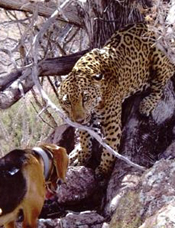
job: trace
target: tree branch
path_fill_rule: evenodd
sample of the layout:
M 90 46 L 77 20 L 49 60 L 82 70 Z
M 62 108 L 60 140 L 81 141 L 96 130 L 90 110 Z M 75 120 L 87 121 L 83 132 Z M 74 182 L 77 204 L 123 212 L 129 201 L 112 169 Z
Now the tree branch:
M 2 92 L 0 92 L 0 109 L 6 109 L 8 108 L 20 99 L 26 93 L 32 88 L 34 84 L 32 78 L 30 77 L 31 73 L 31 69 L 27 69 L 23 72 L 22 76 L 24 76 L 25 80 L 21 81 L 19 80 L 21 79 L 16 80 L 8 87 Z M 13 74 L 16 76 L 19 74 Z
M 8 108 L 16 102 L 22 97 L 21 91 L 19 89 L 19 83 L 22 83 L 23 87 L 23 92 L 25 93 L 29 91 L 33 86 L 34 84 L 31 75 L 31 66 L 30 68 L 24 69 L 20 69 L 0 78 L 0 109 L 4 109 Z M 76 62 L 81 56 L 85 54 L 89 50 L 85 50 L 80 52 L 79 52 L 66 56 L 59 57 L 51 59 L 47 59 L 39 63 L 39 76 L 61 75 L 65 75 L 69 73 Z
M 4 109 L 9 107 L 17 101 L 27 92 L 34 86 L 32 75 L 33 73 L 33 69 L 37 69 L 37 75 L 61 75 L 69 73 L 75 63 L 86 51 L 81 52 L 77 54 L 71 54 L 67 65 L 65 64 L 67 57 L 61 57 L 60 59 L 56 58 L 52 59 L 48 59 L 39 63 L 38 62 L 37 50 L 36 44 L 43 36 L 53 22 L 57 19 L 61 12 L 62 16 L 68 21 L 64 11 L 64 7 L 66 7 L 72 3 L 72 0 L 67 0 L 59 6 L 56 9 L 46 21 L 41 29 L 35 37 L 34 36 L 33 43 L 31 49 L 33 53 L 33 62 L 30 67 L 26 67 L 17 71 L 18 72 L 13 72 L 0 80 L 0 91 L 2 91 L 0 94 L 0 109 Z M 19 8 L 22 9 L 30 4 L 29 3 L 25 4 L 22 1 L 23 5 Z M 37 6 L 39 6 L 39 2 L 37 2 Z M 0 3 L 5 2 L 2 0 Z M 20 3 L 18 1 L 14 3 Z
M 105 143 L 105 139 L 104 141 L 102 137 L 101 137 L 92 129 L 86 126 L 73 122 L 57 107 L 49 98 L 38 82 L 37 77 L 37 75 L 33 75 L 35 81 L 35 85 L 36 85 L 41 95 L 46 102 L 47 106 L 47 107 L 51 107 L 66 123 L 75 128 L 79 128 L 77 129 L 88 131 L 88 133 L 92 136 L 108 151 L 112 154 L 119 159 L 124 161 L 125 162 L 129 165 L 136 168 L 137 169 L 142 170 L 140 171 L 145 171 L 146 169 L 146 168 L 135 163 L 131 161 L 131 160 L 124 156 L 120 154 L 109 146 L 109 145 Z
M 79 58 L 89 51 L 88 49 L 86 50 L 72 54 L 71 55 L 54 58 L 47 59 L 40 64 L 39 65 L 39 74 L 40 76 L 57 75 L 65 75 L 69 73 L 72 69 L 72 68 L 76 62 L 77 62 Z
M 33 2 L 30 2 L 26 3 L 26 1 L 22 0 L 21 1 L 17 0 L 1 0 L 0 3 L 0 8 L 3 8 L 7 10 L 15 10 L 20 11 L 33 13 L 36 7 L 38 7 L 38 13 L 40 16 L 49 17 L 50 17 L 55 10 L 56 10 L 57 6 L 52 4 L 52 5 L 49 6 L 42 2 L 37 1 Z M 78 17 L 78 15 L 76 12 L 76 6 L 70 0 L 70 3 L 65 5 L 63 9 L 61 9 L 58 19 L 59 20 L 76 25 L 76 26 L 81 27 L 81 22 Z

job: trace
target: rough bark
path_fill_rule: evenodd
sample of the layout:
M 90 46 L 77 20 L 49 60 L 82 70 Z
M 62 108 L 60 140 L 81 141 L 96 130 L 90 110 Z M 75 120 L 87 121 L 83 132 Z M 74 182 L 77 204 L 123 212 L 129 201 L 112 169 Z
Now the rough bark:
M 136 2 L 127 0 L 127 1 L 103 0 L 96 0 L 94 1 L 90 0 L 86 0 L 83 5 L 82 3 L 81 12 L 79 14 L 84 22 L 86 31 L 87 31 L 89 38 L 90 42 L 90 46 L 91 48 L 103 46 L 105 42 L 109 39 L 114 32 L 118 29 L 125 26 L 127 24 L 144 21 L 144 17 L 136 6 Z M 150 7 L 152 2 L 148 1 L 142 1 L 144 2 L 139 2 L 140 5 L 144 5 L 144 7 Z

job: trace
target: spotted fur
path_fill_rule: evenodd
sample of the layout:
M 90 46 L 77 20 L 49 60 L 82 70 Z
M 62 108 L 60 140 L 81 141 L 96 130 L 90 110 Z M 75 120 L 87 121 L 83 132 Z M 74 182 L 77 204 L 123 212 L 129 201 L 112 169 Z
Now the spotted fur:
M 143 99 L 139 109 L 142 114 L 149 115 L 156 105 L 162 95 L 163 88 L 174 72 L 174 66 L 162 51 L 161 52 L 155 44 L 155 37 L 145 24 L 140 23 L 136 25 L 131 25 L 115 33 L 102 49 L 94 49 L 79 59 L 66 79 L 61 84 L 59 94 L 59 101 L 62 108 L 67 114 L 71 120 L 83 124 L 92 123 L 92 126 L 100 122 L 101 131 L 106 142 L 115 150 L 119 149 L 121 134 L 121 119 L 122 103 L 128 96 L 149 86 L 152 89 L 150 95 Z M 79 164 L 86 164 L 91 155 L 92 143 L 90 135 L 86 132 L 80 130 L 80 139 L 81 149 L 78 156 Z M 96 171 L 96 175 L 104 175 L 110 173 L 114 162 L 115 157 L 104 149 L 101 158 L 101 162 Z

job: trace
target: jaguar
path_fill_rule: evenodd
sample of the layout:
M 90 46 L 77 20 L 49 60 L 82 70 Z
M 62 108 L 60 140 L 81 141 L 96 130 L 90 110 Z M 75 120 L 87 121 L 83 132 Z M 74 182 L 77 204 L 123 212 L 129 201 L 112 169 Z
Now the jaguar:
M 141 114 L 149 116 L 163 94 L 163 89 L 168 80 L 173 76 L 175 68 L 173 64 L 163 51 L 159 49 L 156 43 L 156 37 L 153 31 L 151 31 L 147 25 L 143 23 L 137 24 L 129 25 L 115 32 L 102 48 L 95 48 L 84 55 L 78 60 L 65 80 L 61 84 L 59 90 L 59 101 L 60 105 L 70 119 L 75 122 L 93 127 L 99 125 L 101 130 L 101 133 L 106 143 L 112 148 L 117 151 L 119 150 L 121 135 L 121 124 L 122 104 L 125 99 L 138 91 L 142 91 L 149 86 L 151 93 L 140 102 L 139 110 Z M 80 142 L 80 149 L 78 152 L 78 164 L 82 165 L 86 165 L 91 156 L 92 146 L 92 138 L 87 131 L 79 130 Z M 115 159 L 114 155 L 110 153 L 104 148 L 103 149 L 99 166 L 95 170 L 95 175 L 104 177 L 111 173 Z

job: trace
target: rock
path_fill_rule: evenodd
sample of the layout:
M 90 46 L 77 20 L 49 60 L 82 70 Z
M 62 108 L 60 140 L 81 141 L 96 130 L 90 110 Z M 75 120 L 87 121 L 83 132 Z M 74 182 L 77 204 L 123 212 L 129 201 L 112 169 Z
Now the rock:
M 94 209 L 94 208 L 98 209 L 101 202 L 102 196 L 104 194 L 99 187 L 97 182 L 94 177 L 94 172 L 89 168 L 82 166 L 74 167 L 70 166 L 67 173 L 66 178 L 66 182 L 62 183 L 58 186 L 56 196 L 46 201 L 45 203 L 40 217 L 43 218 L 56 218 L 65 216 L 67 214 L 67 210 L 81 211 Z
M 175 182 L 174 178 L 175 174 L 175 160 L 165 160 L 163 159 L 155 163 L 155 165 L 143 174 L 135 188 L 128 188 L 128 190 L 122 192 L 122 188 L 120 188 L 120 195 L 115 195 L 119 198 L 116 210 L 113 216 L 110 224 L 110 228 L 123 228 L 127 227 L 134 228 L 148 228 L 175 227 L 175 225 L 171 226 L 175 221 L 174 217 L 175 211 Z
M 76 204 L 82 200 L 91 196 L 95 191 L 97 187 L 97 183 L 94 177 L 94 173 L 92 170 L 92 169 L 81 166 L 76 167 L 70 166 L 68 169 L 68 171 L 66 177 L 66 183 L 61 184 L 58 188 L 57 193 L 58 203 L 63 204 Z
M 131 172 L 125 168 L 125 175 L 123 172 L 121 176 L 120 175 L 120 170 L 117 176 L 115 172 L 114 174 L 113 172 L 114 178 L 113 176 L 112 181 L 115 181 L 118 175 L 118 182 L 117 180 L 118 188 L 116 192 L 116 188 L 116 187 L 114 183 L 109 183 L 108 188 L 107 194 L 108 200 L 105 209 L 105 216 L 110 217 L 112 217 L 109 228 L 138 228 L 138 225 L 140 225 L 140 216 L 138 216 L 138 212 L 140 211 L 139 193 L 139 189 L 141 177 L 140 173 L 138 173 L 134 170 Z M 113 194 L 112 200 L 110 200 L 112 195 L 108 196 L 109 192 Z M 111 191 L 111 186 L 113 186 L 115 190 L 115 191 Z
M 117 168 L 119 169 L 115 169 L 108 184 L 106 196 L 106 201 L 104 210 L 105 216 L 109 216 L 113 214 L 116 210 L 118 208 L 120 208 L 121 201 L 130 191 L 134 191 L 137 189 L 140 182 L 142 172 L 138 172 L 133 169 L 133 170 L 125 164 L 124 163 L 122 167 L 122 162 Z
M 73 150 L 75 142 L 74 139 L 75 137 L 74 128 L 70 126 L 67 124 L 62 124 L 54 129 L 54 131 L 50 134 L 45 142 L 49 143 L 53 143 L 66 148 L 68 154 Z
M 173 160 L 161 160 L 157 162 L 156 162 L 154 166 L 143 175 L 142 179 L 141 190 L 140 188 L 139 198 L 142 206 L 142 210 L 140 211 L 140 215 L 144 218 L 148 218 L 154 214 L 163 207 L 168 204 L 175 200 L 175 181 L 174 176 L 175 178 L 175 161 Z
M 91 226 L 91 227 L 96 228 L 101 228 L 102 225 L 104 221 L 104 217 L 103 217 L 94 211 L 85 211 L 77 214 L 73 213 L 68 213 L 65 218 L 64 217 L 61 221 L 63 227 L 68 228 L 68 227 L 72 228 L 76 228 L 78 227 L 83 228 L 87 228 Z
M 146 219 L 145 222 L 138 228 L 149 228 L 147 227 L 154 228 L 161 228 L 165 227 L 170 228 L 174 228 L 175 226 L 175 201 L 172 201 L 171 203 L 163 207 L 155 213 L 156 214 Z
M 171 159 L 175 158 L 175 142 L 173 142 L 169 145 L 171 146 L 167 146 L 169 147 L 159 156 L 160 160 L 162 158 L 167 159 Z
M 73 212 L 69 212 L 64 218 L 51 220 L 49 219 L 43 220 L 45 219 L 40 219 L 39 222 L 39 226 L 37 227 L 42 228 L 52 227 L 59 228 L 90 228 L 88 227 L 95 228 L 101 228 L 105 220 L 104 217 L 103 217 L 96 212 L 94 211 L 83 211 L 85 212 L 77 213 Z M 104 224 L 104 228 L 108 224 Z

